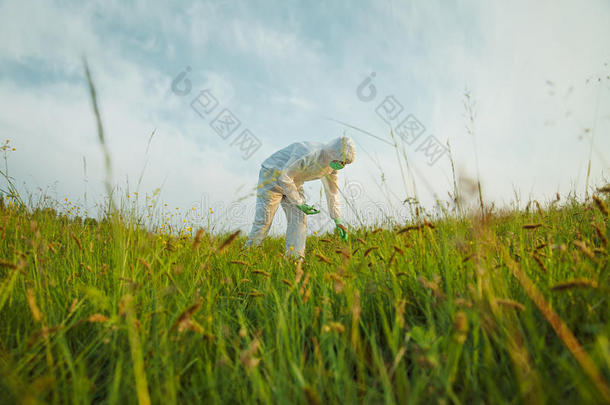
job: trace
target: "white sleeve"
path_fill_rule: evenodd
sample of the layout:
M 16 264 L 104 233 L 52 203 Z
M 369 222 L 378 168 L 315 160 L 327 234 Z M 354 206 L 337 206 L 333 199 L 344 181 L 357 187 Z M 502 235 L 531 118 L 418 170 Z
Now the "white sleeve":
M 338 174 L 336 170 L 333 170 L 330 174 L 322 178 L 321 179 L 325 192 L 328 205 L 329 214 L 332 219 L 340 218 L 341 212 L 340 207 L 340 203 L 338 185 Z
M 305 166 L 305 159 L 301 158 L 293 162 L 281 171 L 278 177 L 278 182 L 284 193 L 290 202 L 296 205 L 300 205 L 304 203 L 303 199 L 298 191 L 293 179 L 295 175 L 303 170 Z

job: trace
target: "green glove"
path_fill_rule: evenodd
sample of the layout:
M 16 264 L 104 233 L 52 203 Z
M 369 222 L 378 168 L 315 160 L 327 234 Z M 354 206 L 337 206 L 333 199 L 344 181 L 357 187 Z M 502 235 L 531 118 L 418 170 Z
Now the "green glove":
M 342 222 L 340 218 L 335 218 L 334 221 L 336 225 L 336 230 L 338 231 L 339 235 L 343 240 L 347 242 L 348 240 L 348 235 L 346 227 L 342 224 Z
M 320 211 L 312 206 L 310 206 L 306 204 L 297 205 L 297 207 L 307 215 L 318 214 Z

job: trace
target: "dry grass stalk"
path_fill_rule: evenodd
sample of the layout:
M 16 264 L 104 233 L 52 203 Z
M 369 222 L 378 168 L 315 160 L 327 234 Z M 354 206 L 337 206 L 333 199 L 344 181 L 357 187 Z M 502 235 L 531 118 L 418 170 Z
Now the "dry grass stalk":
M 240 355 L 240 360 L 245 367 L 249 370 L 257 367 L 261 359 L 256 356 L 258 352 L 260 347 L 260 343 L 258 339 L 254 339 L 251 343 L 248 348 L 242 351 Z
M 514 261 L 506 249 L 500 246 L 502 256 L 510 271 L 519 282 L 529 297 L 535 304 L 563 342 L 577 360 L 581 366 L 597 387 L 606 402 L 610 402 L 610 389 L 606 384 L 603 377 L 598 368 L 587 353 L 580 344 L 574 335 L 564 322 L 549 304 L 541 293 L 527 275 L 521 268 L 518 263 Z
M 536 206 L 538 214 L 542 217 L 544 216 L 543 211 L 540 204 L 537 200 L 534 200 L 534 202 Z
M 351 312 L 352 312 L 351 335 L 351 345 L 354 350 L 358 350 L 360 346 L 359 323 L 362 311 L 360 299 L 360 294 L 358 290 L 355 290 L 353 296 Z
M 603 245 L 606 246 L 608 245 L 608 240 L 605 234 L 605 233 L 598 224 L 593 224 L 594 227 L 598 236 L 601 240 Z
M 170 330 L 178 329 L 179 333 L 180 332 L 191 329 L 198 329 L 197 326 L 199 326 L 197 323 L 191 320 L 191 317 L 201 308 L 203 301 L 200 299 L 187 308 L 179 317 L 175 324 L 172 326 Z
M 253 275 L 254 274 L 258 274 L 263 276 L 267 278 L 271 276 L 271 273 L 267 272 L 263 270 L 259 269 L 260 270 L 252 270 Z
M 364 256 L 365 257 L 366 257 L 374 250 L 379 249 L 379 247 L 378 246 L 374 246 L 369 248 L 365 251 Z
M 309 300 L 311 293 L 311 287 L 305 291 L 303 295 L 303 303 L 305 304 Z
M 465 263 L 476 256 L 475 255 L 474 253 L 472 254 L 471 254 L 465 257 L 462 261 L 462 263 Z
M 76 310 L 78 302 L 79 302 L 78 298 L 74 298 L 74 299 L 71 304 L 69 308 L 69 314 L 71 314 Z
M 597 196 L 593 195 L 593 199 L 598 209 L 603 213 L 605 217 L 608 217 L 609 215 L 609 211 L 603 200 Z
M 466 313 L 460 309 L 456 314 L 454 321 L 455 337 L 457 339 L 458 343 L 463 344 L 467 338 L 469 326 L 468 328 L 468 319 Z
M 34 293 L 33 289 L 29 288 L 27 290 L 27 300 L 33 317 L 36 322 L 38 322 L 42 319 L 42 315 L 40 310 L 36 302 L 35 294 Z
M 91 323 L 102 323 L 108 321 L 109 319 L 108 317 L 102 314 L 96 313 L 97 314 L 90 315 L 87 320 Z
M 541 258 L 536 255 L 533 255 L 534 260 L 535 260 L 538 265 L 544 272 L 548 272 L 548 270 L 545 265 Z
M 473 306 L 473 304 L 471 300 L 469 300 L 462 298 L 456 298 L 455 300 L 455 304 L 458 306 L 468 308 L 472 308 Z
M 394 359 L 392 366 L 389 371 L 388 374 L 389 378 L 392 378 L 395 372 L 397 367 L 404 356 L 406 352 L 406 347 L 402 346 L 398 351 Z
M 7 267 L 14 270 L 15 269 L 17 269 L 17 264 L 12 263 L 6 260 L 0 259 L 0 267 Z
M 218 253 L 220 253 L 224 251 L 236 238 L 241 232 L 242 231 L 238 230 L 233 233 L 221 244 L 217 250 Z
M 401 234 L 413 230 L 421 230 L 425 227 L 427 227 L 431 229 L 435 229 L 435 225 L 430 222 L 429 221 L 424 219 L 424 221 L 422 224 L 414 225 L 407 226 L 397 231 L 397 234 Z
M 517 301 L 509 299 L 496 299 L 496 303 L 502 306 L 503 306 L 520 310 L 520 311 L 524 311 L 525 310 L 525 306 Z
M 321 261 L 328 264 L 332 264 L 332 262 L 326 257 L 320 253 L 316 253 L 315 256 Z
M 412 225 L 405 227 L 397 231 L 397 234 L 400 234 L 411 231 L 412 230 L 417 230 L 421 229 L 422 225 Z
M 302 261 L 298 261 L 295 272 L 295 279 L 294 283 L 297 284 L 299 283 L 304 273 L 302 269 Z
M 440 289 L 438 285 L 440 281 L 440 276 L 436 275 L 433 281 L 427 279 L 423 276 L 419 276 L 418 280 L 423 287 L 432 290 L 434 294 L 437 298 L 445 298 L 444 294 Z
M 337 322 L 331 322 L 322 326 L 322 331 L 323 333 L 334 332 L 343 333 L 345 332 L 345 328 L 341 323 Z
M 193 242 L 192 249 L 195 250 L 199 247 L 204 232 L 203 228 L 199 228 L 196 234 Z
M 152 275 L 151 269 L 149 264 L 145 259 L 139 258 L 138 257 L 138 262 L 139 262 L 145 267 L 147 271 L 149 276 L 153 276 Z
M 351 258 L 351 254 L 350 254 L 349 250 L 343 248 L 335 250 L 335 253 L 337 253 L 343 256 L 344 258 L 344 260 L 348 260 Z
M 77 236 L 73 233 L 71 233 L 71 236 L 72 238 L 76 243 L 81 251 L 83 250 L 82 245 L 80 241 Z
M 305 294 L 305 290 L 309 281 L 310 277 L 310 273 L 306 274 L 301 285 L 300 291 L 299 291 L 302 296 Z
M 340 293 L 343 291 L 345 284 L 343 278 L 339 275 L 335 273 L 333 273 L 328 276 L 333 282 L 333 286 L 334 290 L 336 293 Z
M 595 260 L 595 256 L 593 252 L 591 251 L 583 241 L 578 240 L 574 240 L 573 243 L 576 246 L 580 249 L 582 253 L 592 260 Z
M 560 291 L 575 288 L 594 288 L 594 289 L 598 287 L 598 283 L 596 281 L 587 279 L 574 279 L 567 281 L 558 283 L 551 287 L 551 290 L 556 291 Z

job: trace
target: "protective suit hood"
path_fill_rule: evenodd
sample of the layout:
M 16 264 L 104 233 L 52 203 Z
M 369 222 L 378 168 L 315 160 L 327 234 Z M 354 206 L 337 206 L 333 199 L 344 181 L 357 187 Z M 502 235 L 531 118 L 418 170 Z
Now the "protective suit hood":
M 356 148 L 354 143 L 352 139 L 348 137 L 344 136 L 335 139 L 324 145 L 324 150 L 328 155 L 330 161 L 335 160 L 341 161 L 347 164 L 351 164 L 355 160 L 356 152 Z

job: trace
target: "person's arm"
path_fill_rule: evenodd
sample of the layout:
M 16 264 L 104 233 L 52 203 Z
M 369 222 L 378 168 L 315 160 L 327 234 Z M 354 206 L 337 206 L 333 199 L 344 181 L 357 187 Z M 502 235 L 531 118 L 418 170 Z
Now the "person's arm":
M 293 180 L 296 174 L 303 171 L 305 167 L 305 162 L 304 157 L 295 161 L 281 171 L 280 172 L 278 178 L 278 183 L 282 189 L 284 194 L 288 198 L 289 202 L 295 205 L 300 205 L 304 204 L 304 200 L 299 193 L 297 188 Z
M 334 220 L 340 218 L 341 212 L 340 208 L 340 204 L 338 184 L 338 172 L 335 170 L 326 176 L 321 179 L 324 188 L 328 206 L 329 213 L 330 217 Z

